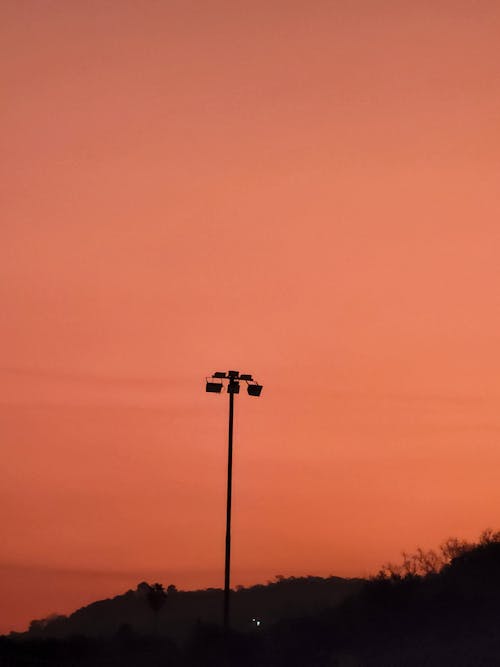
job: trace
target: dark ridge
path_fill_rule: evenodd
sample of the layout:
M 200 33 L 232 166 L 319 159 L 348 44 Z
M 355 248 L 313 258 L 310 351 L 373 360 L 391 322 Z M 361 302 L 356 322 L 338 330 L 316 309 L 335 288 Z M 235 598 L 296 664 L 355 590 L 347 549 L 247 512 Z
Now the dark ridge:
M 31 621 L 29 631 L 21 636 L 29 638 L 60 638 L 78 635 L 89 637 L 110 637 L 125 627 L 135 634 L 162 636 L 177 640 L 183 640 L 192 632 L 194 625 L 205 624 L 217 625 L 221 622 L 222 590 L 212 588 L 194 591 L 179 591 L 172 585 L 164 589 L 162 585 L 143 582 L 135 589 L 110 599 L 98 601 L 79 609 L 69 616 L 54 615 L 44 619 Z M 237 632 L 272 624 L 281 619 L 315 613 L 323 609 L 337 605 L 350 595 L 358 593 L 365 580 L 355 579 L 310 577 L 286 578 L 279 576 L 269 584 L 238 588 L 231 594 L 231 610 L 232 626 Z

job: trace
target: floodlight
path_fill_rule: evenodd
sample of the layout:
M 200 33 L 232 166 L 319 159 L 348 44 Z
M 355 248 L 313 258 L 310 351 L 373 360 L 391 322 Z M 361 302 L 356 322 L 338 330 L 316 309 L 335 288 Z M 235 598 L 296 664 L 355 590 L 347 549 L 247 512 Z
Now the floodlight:
M 214 378 L 225 378 L 226 376 L 224 372 L 216 372 L 211 376 Z
M 230 370 L 227 375 L 228 375 L 229 378 L 238 378 L 239 374 L 239 372 L 238 371 Z
M 238 394 L 240 390 L 240 386 L 238 381 L 231 380 L 228 385 L 227 388 L 227 392 L 231 394 Z
M 247 387 L 247 391 L 250 396 L 256 396 L 256 397 L 260 396 L 263 386 L 258 384 L 249 384 Z
M 217 393 L 221 393 L 223 387 L 222 383 L 219 383 L 207 381 L 206 384 L 206 392 Z

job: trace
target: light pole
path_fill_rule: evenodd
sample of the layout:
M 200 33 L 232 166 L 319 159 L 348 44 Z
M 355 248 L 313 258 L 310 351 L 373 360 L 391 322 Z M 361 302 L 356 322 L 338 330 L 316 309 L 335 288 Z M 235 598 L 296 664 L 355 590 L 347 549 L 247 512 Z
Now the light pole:
M 239 393 L 241 380 L 247 383 L 247 391 L 250 396 L 260 396 L 263 387 L 253 380 L 252 376 L 248 374 L 241 374 L 237 371 L 216 372 L 206 380 L 206 391 L 212 393 L 221 393 L 224 386 L 224 382 L 227 381 L 227 392 L 229 396 L 228 454 L 227 483 L 226 533 L 225 542 L 225 561 L 223 624 L 226 631 L 229 629 L 230 573 L 231 531 L 232 478 L 233 432 L 234 404 L 234 396 Z

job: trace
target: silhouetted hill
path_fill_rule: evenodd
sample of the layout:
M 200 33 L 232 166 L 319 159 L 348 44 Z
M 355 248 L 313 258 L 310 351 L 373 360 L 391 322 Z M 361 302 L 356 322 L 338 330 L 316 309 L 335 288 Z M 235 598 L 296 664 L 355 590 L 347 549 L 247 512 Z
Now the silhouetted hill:
M 431 553 L 420 552 L 410 557 L 406 556 L 402 567 L 389 570 L 366 583 L 360 593 L 334 609 L 297 620 L 279 622 L 268 631 L 269 644 L 275 647 L 276 653 L 271 664 L 275 667 L 310 664 L 320 667 L 334 664 L 384 666 L 389 665 L 475 667 L 479 665 L 500 665 L 500 534 L 485 533 L 478 544 L 457 543 L 457 547 L 447 562 L 434 560 Z M 421 566 L 430 570 L 425 573 L 418 573 Z
M 192 591 L 178 591 L 173 585 L 164 590 L 160 584 L 151 585 L 143 582 L 135 589 L 110 599 L 95 602 L 76 611 L 69 616 L 54 616 L 32 622 L 27 636 L 41 638 L 59 638 L 77 635 L 92 637 L 113 636 L 119 631 L 140 635 L 151 634 L 169 637 L 176 640 L 183 639 L 190 634 L 195 624 L 219 624 L 222 617 L 222 589 L 211 589 Z M 240 587 L 231 594 L 231 616 L 233 628 L 242 631 L 265 627 L 282 619 L 316 613 L 323 609 L 337 605 L 349 596 L 359 592 L 365 580 L 359 579 L 327 578 L 313 577 L 289 578 L 277 577 L 276 581 L 247 588 Z
M 268 585 L 239 590 L 233 594 L 234 630 L 225 636 L 219 624 L 222 595 L 220 590 L 184 592 L 143 584 L 121 596 L 89 605 L 66 618 L 56 618 L 33 623 L 28 634 L 0 638 L 0 667 L 19 667 L 38 664 L 53 667 L 116 665 L 188 667 L 403 667 L 474 667 L 500 664 L 500 533 L 483 533 L 476 545 L 451 539 L 442 546 L 440 553 L 421 551 L 404 556 L 402 565 L 387 565 L 371 581 L 313 577 L 280 579 Z

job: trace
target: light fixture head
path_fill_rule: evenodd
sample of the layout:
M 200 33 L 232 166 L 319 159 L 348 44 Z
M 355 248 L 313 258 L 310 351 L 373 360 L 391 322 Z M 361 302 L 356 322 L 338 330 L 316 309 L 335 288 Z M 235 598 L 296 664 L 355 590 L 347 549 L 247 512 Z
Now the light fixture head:
M 225 378 L 226 376 L 224 372 L 216 372 L 211 376 L 214 378 Z
M 213 393 L 221 393 L 223 387 L 222 383 L 206 381 L 206 392 Z
M 234 380 L 230 380 L 227 387 L 227 392 L 231 394 L 238 394 L 240 390 L 240 383 Z
M 258 384 L 249 384 L 247 387 L 247 391 L 250 396 L 256 396 L 256 397 L 260 396 L 261 392 L 262 392 L 263 386 Z

